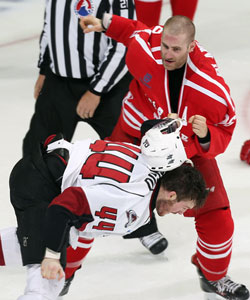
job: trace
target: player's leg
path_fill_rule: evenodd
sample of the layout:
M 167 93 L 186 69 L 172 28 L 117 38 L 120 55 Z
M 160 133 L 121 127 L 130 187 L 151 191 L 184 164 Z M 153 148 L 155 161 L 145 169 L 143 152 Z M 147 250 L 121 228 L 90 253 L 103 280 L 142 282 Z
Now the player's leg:
M 1 229 L 0 232 L 0 266 L 21 266 L 23 265 L 22 260 L 20 246 L 17 237 L 16 232 L 17 228 L 15 227 L 11 227 L 9 228 Z
M 137 17 L 138 20 L 145 24 L 149 27 L 151 27 L 159 24 L 161 11 L 162 5 L 162 0 L 135 0 L 135 5 Z
M 61 296 L 68 294 L 69 288 L 75 275 L 75 272 L 81 268 L 83 261 L 90 250 L 93 244 L 94 239 L 88 239 L 80 237 L 79 237 L 77 242 L 76 245 L 76 249 L 71 246 L 67 248 L 67 261 L 65 270 L 65 283 L 63 288 L 60 293 L 60 297 Z
M 247 289 L 244 285 L 236 283 L 227 276 L 227 273 L 231 257 L 232 249 L 232 243 L 234 228 L 231 212 L 229 207 L 210 211 L 198 216 L 195 218 L 196 224 L 196 229 L 198 236 L 196 251 L 196 253 L 192 258 L 192 263 L 196 265 L 200 280 L 200 284 L 203 291 L 207 293 L 215 293 L 227 299 L 234 299 L 243 300 L 248 299 L 249 293 Z
M 197 7 L 198 0 L 187 0 L 189 1 L 183 0 L 170 0 L 172 11 L 172 15 L 183 15 L 188 17 L 192 20 L 193 20 Z
M 60 187 L 52 179 L 52 177 L 41 157 L 41 162 L 38 158 L 37 161 L 33 160 L 30 156 L 26 156 L 15 165 L 10 175 L 9 183 L 10 185 L 10 194 L 11 202 L 15 210 L 17 221 L 17 236 L 21 248 L 22 258 L 24 265 L 36 263 L 40 263 L 43 258 L 45 248 L 42 237 L 43 223 L 44 218 L 47 207 L 52 200 L 60 193 Z M 36 164 L 40 165 L 38 170 Z
M 41 276 L 41 271 L 40 264 L 30 264 L 32 265 L 27 265 L 27 281 L 24 293 L 25 294 L 21 296 L 16 300 L 56 300 L 59 294 L 63 287 L 64 283 L 64 277 L 60 280 L 56 279 L 54 280 L 50 280 L 46 279 Z

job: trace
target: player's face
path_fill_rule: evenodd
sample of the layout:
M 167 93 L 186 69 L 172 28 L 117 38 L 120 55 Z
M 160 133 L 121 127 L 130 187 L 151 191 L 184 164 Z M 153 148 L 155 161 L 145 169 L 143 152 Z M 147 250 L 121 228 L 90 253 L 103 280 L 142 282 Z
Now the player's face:
M 177 214 L 184 214 L 188 209 L 192 209 L 195 205 L 194 201 L 190 199 L 184 199 L 181 201 L 177 202 L 176 193 L 174 192 L 170 192 L 162 189 L 162 187 L 161 187 L 158 194 L 156 202 L 156 210 L 159 216 L 163 216 L 170 213 Z
M 161 55 L 164 68 L 170 71 L 181 68 L 187 61 L 188 54 L 193 50 L 194 46 L 194 42 L 190 43 L 188 42 L 187 35 L 185 34 L 174 35 L 170 35 L 166 29 L 163 32 L 162 36 L 161 45 Z

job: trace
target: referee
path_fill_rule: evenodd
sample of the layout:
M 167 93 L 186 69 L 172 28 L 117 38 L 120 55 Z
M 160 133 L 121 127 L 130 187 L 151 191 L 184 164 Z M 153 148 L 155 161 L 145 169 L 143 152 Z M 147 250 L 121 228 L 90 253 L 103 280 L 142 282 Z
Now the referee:
M 133 0 L 46 0 L 46 6 L 43 30 L 40 39 L 40 53 L 38 65 L 40 72 L 34 90 L 34 96 L 36 100 L 35 111 L 31 120 L 29 129 L 23 141 L 23 156 L 29 155 L 38 143 L 43 141 L 51 134 L 61 132 L 69 142 L 72 138 L 76 127 L 79 121 L 87 122 L 97 133 L 103 139 L 110 135 L 119 117 L 122 100 L 127 92 L 131 77 L 125 63 L 126 48 L 121 44 L 99 33 L 84 34 L 79 24 L 79 17 L 92 14 L 101 19 L 104 11 L 132 19 L 136 18 Z

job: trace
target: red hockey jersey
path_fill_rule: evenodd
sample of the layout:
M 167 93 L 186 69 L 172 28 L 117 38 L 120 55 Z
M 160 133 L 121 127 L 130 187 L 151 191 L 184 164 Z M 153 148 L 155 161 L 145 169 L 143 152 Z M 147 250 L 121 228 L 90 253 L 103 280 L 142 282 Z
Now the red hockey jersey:
M 219 73 L 215 59 L 204 49 L 197 42 L 194 50 L 189 54 L 185 70 L 178 103 L 178 115 L 186 121 L 181 131 L 181 136 L 189 158 L 197 154 L 209 158 L 213 157 L 225 151 L 230 141 L 236 122 L 235 107 L 230 95 L 230 90 Z M 130 90 L 123 102 L 123 106 L 121 122 L 122 129 L 128 134 L 135 137 L 140 138 L 140 127 L 143 121 L 150 119 L 158 119 L 166 117 L 171 111 L 169 90 L 168 83 L 168 71 L 163 67 L 160 50 L 163 26 L 156 26 L 150 29 L 140 22 L 130 20 L 117 16 L 113 15 L 111 24 L 110 24 L 106 34 L 117 41 L 122 42 L 128 49 L 126 58 L 126 62 L 130 71 L 134 78 L 130 85 Z M 197 136 L 193 133 L 191 124 L 187 122 L 190 117 L 197 114 L 206 117 L 211 136 L 210 148 L 207 152 L 203 151 L 198 141 Z

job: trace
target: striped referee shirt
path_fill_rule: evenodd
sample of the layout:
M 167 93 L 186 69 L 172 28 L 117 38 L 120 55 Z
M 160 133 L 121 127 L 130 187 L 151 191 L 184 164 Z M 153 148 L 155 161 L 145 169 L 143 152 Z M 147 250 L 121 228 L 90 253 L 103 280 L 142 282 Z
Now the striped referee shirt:
M 77 4 L 85 5 L 90 10 L 92 14 L 101 19 L 104 12 L 113 14 L 132 19 L 136 19 L 134 4 L 134 0 L 52 0 L 46 0 L 46 5 L 44 25 L 40 40 L 40 53 L 38 67 L 44 69 L 49 64 L 53 73 L 60 76 L 69 78 L 84 79 L 91 78 L 90 90 L 96 94 L 108 92 L 128 71 L 125 63 L 126 47 L 107 37 L 105 34 L 93 32 L 84 35 L 79 24 L 79 19 L 76 12 Z

